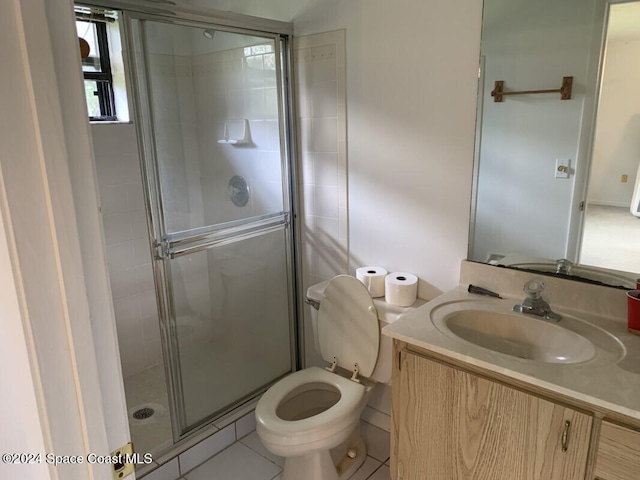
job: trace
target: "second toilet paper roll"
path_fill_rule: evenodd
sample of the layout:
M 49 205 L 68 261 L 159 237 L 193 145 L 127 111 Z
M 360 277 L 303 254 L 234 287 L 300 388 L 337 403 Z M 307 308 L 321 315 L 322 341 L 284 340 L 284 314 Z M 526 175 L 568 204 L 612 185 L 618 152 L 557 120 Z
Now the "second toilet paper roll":
M 418 279 L 416 276 L 410 273 L 402 272 L 395 272 L 388 275 L 385 280 L 385 302 L 398 306 L 405 307 L 411 306 L 415 302 L 417 297 Z
M 356 271 L 356 278 L 362 282 L 368 289 L 372 298 L 385 296 L 385 279 L 388 272 L 383 267 L 368 266 L 359 268 Z

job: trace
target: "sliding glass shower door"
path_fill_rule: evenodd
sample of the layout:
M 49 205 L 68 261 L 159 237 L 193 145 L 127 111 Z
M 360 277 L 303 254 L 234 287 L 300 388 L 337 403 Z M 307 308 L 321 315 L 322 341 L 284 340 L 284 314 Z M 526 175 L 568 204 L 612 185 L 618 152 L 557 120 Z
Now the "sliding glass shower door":
M 129 36 L 132 43 L 139 117 L 150 218 L 150 231 L 155 251 L 155 273 L 171 400 L 174 437 L 178 439 L 190 430 L 242 403 L 295 368 L 294 271 L 287 131 L 284 103 L 282 39 L 275 35 L 258 36 L 219 30 L 211 26 L 168 22 L 142 16 L 129 19 Z

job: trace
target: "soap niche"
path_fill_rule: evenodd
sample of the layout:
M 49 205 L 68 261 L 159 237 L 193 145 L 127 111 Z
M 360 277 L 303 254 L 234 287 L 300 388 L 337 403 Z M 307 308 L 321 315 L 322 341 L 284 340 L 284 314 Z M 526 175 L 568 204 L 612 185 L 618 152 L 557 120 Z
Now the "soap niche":
M 217 141 L 221 144 L 238 145 L 246 145 L 251 144 L 249 123 L 248 119 L 228 119 L 230 120 L 225 120 L 223 134 L 223 138 Z

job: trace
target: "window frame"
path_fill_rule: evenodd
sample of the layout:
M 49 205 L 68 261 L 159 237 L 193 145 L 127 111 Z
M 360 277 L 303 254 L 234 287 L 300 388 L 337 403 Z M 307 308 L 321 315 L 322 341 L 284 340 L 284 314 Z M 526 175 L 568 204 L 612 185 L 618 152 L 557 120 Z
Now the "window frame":
M 90 121 L 117 121 L 113 89 L 113 78 L 112 74 L 106 23 L 102 21 L 89 19 L 76 16 L 76 21 L 95 24 L 98 47 L 98 52 L 100 60 L 100 72 L 83 71 L 83 79 L 97 82 L 96 83 L 100 112 L 100 116 L 89 116 Z

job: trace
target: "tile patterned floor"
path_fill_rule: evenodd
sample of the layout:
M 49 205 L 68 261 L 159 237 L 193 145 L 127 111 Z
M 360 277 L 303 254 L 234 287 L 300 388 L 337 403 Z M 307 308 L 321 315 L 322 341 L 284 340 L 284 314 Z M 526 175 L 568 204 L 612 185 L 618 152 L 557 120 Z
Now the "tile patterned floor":
M 253 431 L 210 459 L 181 477 L 181 480 L 225 480 L 229 479 L 248 480 L 280 480 L 284 459 L 273 455 L 264 448 L 254 429 Z M 352 476 L 350 480 L 386 480 L 390 478 L 388 461 L 389 457 L 389 433 L 375 426 L 362 422 L 362 432 L 368 447 L 368 457 L 358 471 Z

